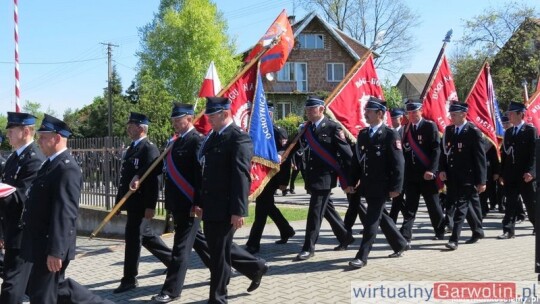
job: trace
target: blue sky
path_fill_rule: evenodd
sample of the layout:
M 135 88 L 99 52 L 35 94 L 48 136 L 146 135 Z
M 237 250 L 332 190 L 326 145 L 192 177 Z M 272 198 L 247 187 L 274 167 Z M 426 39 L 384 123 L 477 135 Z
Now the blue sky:
M 106 86 L 107 74 L 106 47 L 100 43 L 110 42 L 120 46 L 113 49 L 113 57 L 125 90 L 134 78 L 137 61 L 136 52 L 140 47 L 138 29 L 151 21 L 159 5 L 159 0 L 59 0 L 37 1 L 19 0 L 19 43 L 21 83 L 21 102 L 28 100 L 41 103 L 43 109 L 50 108 L 61 116 L 67 108 L 78 108 L 91 103 L 94 97 L 101 95 Z M 403 72 L 430 72 L 447 29 L 454 28 L 454 40 L 462 37 L 464 20 L 480 14 L 489 6 L 501 6 L 507 0 L 406 0 L 407 4 L 419 14 L 421 23 L 415 35 L 415 43 L 418 47 L 408 66 Z M 236 38 L 238 50 L 244 50 L 256 42 L 284 7 L 290 15 L 295 14 L 298 20 L 307 13 L 301 8 L 294 9 L 292 0 L 214 0 L 228 21 L 230 35 Z M 13 0 L 2 1 L 0 8 L 0 94 L 0 107 L 2 113 L 13 111 L 15 98 L 13 23 Z M 380 72 L 380 78 L 389 78 L 395 82 L 402 75 L 386 75 Z M 540 11 L 540 0 L 528 0 L 528 4 Z M 452 52 L 453 44 L 447 47 L 448 52 Z

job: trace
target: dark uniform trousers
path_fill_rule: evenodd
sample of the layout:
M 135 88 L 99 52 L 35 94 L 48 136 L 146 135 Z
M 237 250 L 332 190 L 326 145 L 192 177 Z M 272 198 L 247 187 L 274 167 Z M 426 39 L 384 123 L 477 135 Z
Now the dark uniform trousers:
M 400 233 L 392 219 L 389 215 L 385 207 L 381 216 L 379 224 L 384 236 L 394 252 L 397 252 L 403 249 L 407 245 L 407 241 Z M 357 192 L 348 195 L 349 207 L 344 218 L 345 226 L 352 235 L 352 230 L 357 214 L 364 227 L 367 216 L 367 208 L 361 202 L 361 197 L 359 192 Z
M 330 199 L 331 189 L 337 185 L 337 174 L 311 147 L 305 151 L 306 167 L 306 190 L 311 194 L 310 201 L 306 223 L 306 228 L 305 239 L 302 251 L 314 252 L 315 246 L 318 239 L 323 216 L 328 220 L 340 244 L 344 244 L 348 242 L 352 236 L 348 234 L 342 219 L 335 210 L 333 203 Z M 344 174 L 343 178 L 349 182 L 351 181 L 350 170 L 352 152 L 349 145 L 346 141 L 341 128 L 334 122 L 324 117 L 317 128 L 310 122 L 306 128 L 306 132 L 312 133 L 304 133 L 305 146 L 309 144 L 306 137 L 310 134 L 317 143 L 333 158 L 337 161 L 338 165 Z
M 406 200 L 405 207 L 403 212 L 404 218 L 402 226 L 400 230 L 403 236 L 409 241 L 412 239 L 412 230 L 419 204 L 421 194 L 424 198 L 425 202 L 433 229 L 434 228 L 436 236 L 444 236 L 444 215 L 440 206 L 437 186 L 434 180 L 426 181 L 410 181 L 405 181 L 405 186 Z
M 381 219 L 381 215 L 385 209 L 386 199 L 385 197 L 365 197 L 367 205 L 367 210 L 365 218 L 363 222 L 362 221 L 364 228 L 363 232 L 362 243 L 359 250 L 356 255 L 356 258 L 362 261 L 366 262 L 369 254 L 375 241 L 378 227 L 380 223 Z M 402 248 L 407 244 L 405 244 Z
M 30 186 L 37 174 L 38 169 L 44 161 L 45 157 L 38 148 L 36 143 L 32 143 L 23 150 L 19 156 L 14 151 L 10 156 L 5 164 L 2 180 L 5 183 L 16 187 L 17 191 L 5 198 L 0 200 L 0 209 L 3 214 L 2 219 L 3 236 L 5 248 L 4 265 L 4 273 L 0 296 L 0 303 L 5 304 L 16 304 L 20 303 L 26 289 L 32 265 L 30 262 L 26 262 L 21 256 L 21 244 L 22 236 L 21 217 L 26 199 L 26 191 Z
M 484 233 L 482 225 L 481 209 L 479 195 L 474 185 L 464 185 L 458 186 L 448 185 L 447 201 L 449 205 L 454 212 L 453 217 L 453 224 L 452 234 L 449 241 L 454 242 L 458 242 L 464 222 L 466 218 L 472 232 L 473 236 L 483 237 Z
M 207 240 L 208 247 L 210 256 L 213 257 L 210 260 L 210 265 L 211 277 L 213 278 L 210 283 L 210 293 L 208 303 L 227 303 L 227 286 L 230 280 L 231 274 L 231 252 L 232 242 L 235 230 L 230 222 L 224 221 L 205 221 L 204 228 L 204 234 Z
M 396 223 L 400 212 L 404 215 L 405 201 L 404 194 L 406 193 L 402 192 L 396 197 L 392 198 L 392 202 L 389 214 L 390 218 Z
M 258 248 L 260 247 L 260 242 L 268 215 L 271 218 L 279 229 L 281 238 L 287 238 L 294 233 L 294 229 L 290 225 L 279 209 L 275 206 L 274 193 L 278 188 L 280 186 L 273 182 L 270 182 L 264 189 L 256 199 L 255 219 L 251 229 L 249 237 L 246 245 L 251 247 Z
M 171 249 L 164 243 L 160 237 L 152 233 L 150 234 L 141 234 L 141 224 L 143 224 L 144 213 L 143 209 L 127 210 L 127 221 L 125 231 L 125 254 L 123 283 L 133 283 L 138 273 L 138 269 L 141 247 L 142 244 L 149 252 L 157 258 L 167 267 L 168 267 L 171 261 Z
M 515 225 L 516 219 L 520 213 L 523 205 L 519 199 L 519 194 L 522 197 L 529 219 L 535 228 L 535 202 L 536 200 L 535 195 L 536 181 L 533 180 L 528 183 L 522 182 L 515 184 L 508 184 L 504 187 L 506 198 L 506 209 L 502 224 L 503 226 L 503 232 L 507 232 L 513 236 L 515 233 Z

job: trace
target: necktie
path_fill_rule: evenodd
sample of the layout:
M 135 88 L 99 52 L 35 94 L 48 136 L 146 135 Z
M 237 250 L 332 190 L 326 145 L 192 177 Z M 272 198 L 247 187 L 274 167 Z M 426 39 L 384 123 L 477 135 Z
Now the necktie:
M 131 142 L 129 146 L 129 149 L 133 149 L 135 145 L 135 142 Z
M 316 124 L 312 124 L 312 131 L 315 132 L 316 132 L 317 127 Z
M 457 125 L 455 128 L 455 132 L 456 136 L 458 133 L 459 135 L 460 129 Z
M 415 123 L 413 126 L 413 130 L 416 134 L 417 129 L 417 125 Z
M 369 132 L 369 136 L 370 138 L 373 137 L 374 133 L 375 133 L 375 129 L 370 127 Z
M 513 130 L 514 128 L 513 132 L 514 137 L 518 132 L 518 127 L 514 127 Z
M 50 164 L 50 160 L 48 157 L 47 160 L 44 162 L 39 170 L 39 171 L 43 172 L 48 166 Z

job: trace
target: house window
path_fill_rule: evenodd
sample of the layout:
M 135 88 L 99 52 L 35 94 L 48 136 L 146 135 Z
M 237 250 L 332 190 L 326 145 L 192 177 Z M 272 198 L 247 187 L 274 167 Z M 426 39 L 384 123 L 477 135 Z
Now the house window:
M 300 49 L 324 49 L 324 35 L 320 34 L 301 34 L 297 36 L 297 41 Z
M 307 78 L 307 63 L 297 62 L 287 62 L 281 70 L 277 74 L 277 81 L 284 82 L 295 82 L 295 86 L 291 89 L 301 92 L 307 92 L 308 88 Z
M 344 63 L 327 63 L 327 81 L 330 82 L 338 82 L 342 81 L 344 77 L 345 69 Z
M 282 119 L 284 118 L 291 113 L 291 109 L 292 105 L 291 102 L 278 102 L 276 107 L 277 119 Z

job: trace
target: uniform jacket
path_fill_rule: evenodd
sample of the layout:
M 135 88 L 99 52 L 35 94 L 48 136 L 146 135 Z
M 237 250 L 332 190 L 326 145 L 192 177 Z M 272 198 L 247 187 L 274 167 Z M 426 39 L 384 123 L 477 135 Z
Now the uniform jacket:
M 219 135 L 215 131 L 206 141 L 201 149 L 200 155 L 200 160 L 202 168 L 202 175 L 200 204 L 203 209 L 203 221 L 230 221 L 231 215 L 243 216 L 247 216 L 248 212 L 248 198 L 251 180 L 250 174 L 251 164 L 251 159 L 253 155 L 253 145 L 249 135 L 233 123 L 229 126 Z
M 49 163 L 45 162 L 38 172 L 29 192 L 29 196 L 26 202 L 25 212 L 23 217 L 24 225 L 22 247 L 22 254 L 25 259 L 32 262 L 44 262 L 49 255 L 65 260 L 73 260 L 75 255 L 76 235 L 76 222 L 78 214 L 79 201 L 82 184 L 82 178 L 81 169 L 67 149 Z
M 198 205 L 199 200 L 201 176 L 201 168 L 197 156 L 202 142 L 204 138 L 196 129 L 193 129 L 183 136 L 185 137 L 180 137 L 175 140 L 171 149 L 173 163 L 176 168 L 185 179 L 195 190 L 193 204 L 167 174 L 165 174 L 165 206 L 167 210 L 173 211 L 188 212 L 194 204 Z M 166 155 L 165 160 L 168 158 Z
M 130 146 L 125 153 L 122 163 L 120 179 L 116 200 L 117 204 L 121 199 L 129 190 L 129 185 L 132 179 L 136 175 L 142 177 L 146 171 L 157 157 L 159 157 L 159 151 L 155 144 L 149 141 L 148 138 L 144 138 L 133 148 Z M 143 212 L 146 209 L 155 209 L 158 196 L 158 173 L 155 171 L 147 177 L 137 190 L 133 193 L 122 207 L 122 210 L 135 211 Z
M 445 184 L 455 186 L 486 184 L 486 158 L 483 146 L 483 139 L 480 132 L 476 126 L 467 121 L 457 136 L 455 133 L 455 126 L 450 126 L 446 127 L 441 146 L 444 153 L 440 158 L 439 166 L 439 170 L 446 172 L 447 180 Z
M 485 144 L 484 149 L 486 152 L 487 177 L 487 181 L 492 181 L 493 179 L 493 175 L 496 174 L 500 174 L 500 161 L 495 146 L 490 141 L 486 140 L 484 140 Z
M 502 150 L 502 176 L 505 184 L 522 182 L 524 173 L 529 173 L 534 177 L 536 176 L 535 167 L 535 141 L 537 137 L 537 132 L 536 128 L 525 123 L 518 131 L 516 135 L 513 135 L 513 128 L 507 129 L 504 135 L 504 138 Z
M 0 158 L 0 174 L 2 174 L 4 170 L 6 162 L 6 161 L 1 155 Z
M 314 133 L 315 138 L 322 147 L 336 159 L 349 184 L 352 186 L 351 168 L 352 152 L 349 145 L 345 140 L 342 129 L 337 123 L 330 120 L 325 116 Z M 303 137 L 305 149 L 305 174 L 306 179 L 305 184 L 307 190 L 329 190 L 333 188 L 337 185 L 337 172 L 315 153 L 309 146 L 305 138 L 306 134 L 304 133 Z M 305 128 L 309 128 L 313 125 L 309 124 Z
M 360 179 L 360 185 L 359 190 L 361 195 L 367 197 L 387 197 L 390 192 L 401 192 L 403 187 L 404 167 L 404 160 L 401 142 L 398 133 L 394 130 L 383 124 L 371 138 L 369 136 L 369 128 L 365 128 L 360 131 L 357 138 L 356 149 L 356 158 L 353 163 L 353 169 L 355 173 L 355 185 Z
M 36 143 L 32 143 L 25 148 L 18 157 L 15 151 L 8 158 L 2 178 L 2 182 L 10 185 L 16 187 L 16 191 L 9 196 L 0 200 L 0 205 L 2 209 L 3 215 L 4 239 L 8 248 L 20 248 L 22 237 L 22 231 L 20 224 L 22 221 L 22 214 L 27 197 L 26 191 L 31 185 L 37 175 L 38 170 L 46 158 L 38 147 Z
M 275 175 L 273 177 L 268 183 L 268 184 L 277 189 L 281 185 L 288 185 L 291 173 L 290 174 L 291 166 L 291 159 L 289 158 L 282 161 L 279 172 Z M 286 130 L 280 126 L 274 125 L 274 134 L 275 142 L 278 154 L 282 155 L 285 151 L 287 149 L 287 145 L 282 143 L 288 139 L 288 135 Z
M 426 171 L 436 174 L 438 168 L 440 155 L 440 138 L 436 124 L 433 121 L 422 119 L 418 125 L 415 132 L 412 123 L 407 124 L 403 136 L 403 143 L 405 162 L 405 179 L 416 182 L 424 180 L 423 176 Z M 416 144 L 423 152 L 427 157 L 430 163 L 428 167 L 424 166 L 412 149 L 409 140 L 409 133 Z

